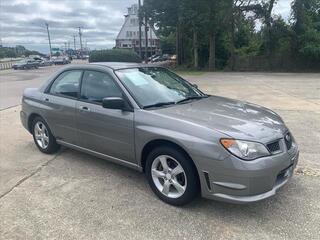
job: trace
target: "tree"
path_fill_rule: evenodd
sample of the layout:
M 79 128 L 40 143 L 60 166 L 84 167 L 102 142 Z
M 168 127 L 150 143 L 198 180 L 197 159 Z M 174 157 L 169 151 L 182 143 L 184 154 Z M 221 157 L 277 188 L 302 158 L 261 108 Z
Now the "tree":
M 166 38 L 170 34 L 174 33 L 176 37 L 176 45 L 177 61 L 180 65 L 183 61 L 183 57 L 182 53 L 183 49 L 182 44 L 181 30 L 182 28 L 181 17 L 180 6 L 181 8 L 180 1 L 182 0 L 164 0 L 160 1 L 156 0 L 144 0 L 144 10 L 148 12 L 149 20 L 152 23 L 158 28 L 158 33 Z
M 300 59 L 311 59 L 320 60 L 320 0 L 293 0 L 292 9 L 292 18 L 290 24 L 280 17 L 273 14 L 273 10 L 278 0 L 160 0 L 145 0 L 145 8 L 150 17 L 149 21 L 153 22 L 161 39 L 163 48 L 169 52 L 167 49 L 174 49 L 177 55 L 177 65 L 183 64 L 188 67 L 192 66 L 196 68 L 207 67 L 211 71 L 224 68 L 229 63 L 233 71 L 240 55 L 243 60 L 246 56 L 249 64 L 255 57 L 259 58 L 259 63 L 263 59 L 261 66 L 266 66 L 262 70 L 270 69 L 275 66 L 274 59 L 286 66 L 285 60 L 290 63 L 292 59 L 297 59 L 302 65 L 306 62 Z M 261 28 L 257 28 L 257 22 L 262 23 Z M 173 47 L 174 41 L 175 37 L 175 47 Z
M 215 71 L 216 69 L 216 41 L 217 35 L 219 31 L 225 28 L 226 24 L 226 15 L 230 6 L 227 1 L 219 0 L 204 0 L 206 3 L 207 9 L 206 7 L 206 12 L 204 13 L 205 19 L 209 20 L 205 24 L 207 27 L 207 33 L 209 41 L 209 58 L 208 63 L 209 67 L 209 71 Z
M 320 60 L 320 0 L 295 0 L 292 5 L 293 29 L 295 33 L 295 39 L 294 46 L 298 54 L 307 59 L 316 60 Z

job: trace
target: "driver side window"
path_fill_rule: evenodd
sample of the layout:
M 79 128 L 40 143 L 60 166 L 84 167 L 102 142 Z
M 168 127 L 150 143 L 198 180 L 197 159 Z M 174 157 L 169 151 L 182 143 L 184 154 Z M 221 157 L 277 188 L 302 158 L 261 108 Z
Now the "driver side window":
M 111 76 L 105 73 L 100 72 L 96 71 L 85 71 L 82 82 L 81 91 L 81 99 L 97 103 L 102 103 L 103 98 L 110 97 L 122 97 L 122 93 L 120 89 Z

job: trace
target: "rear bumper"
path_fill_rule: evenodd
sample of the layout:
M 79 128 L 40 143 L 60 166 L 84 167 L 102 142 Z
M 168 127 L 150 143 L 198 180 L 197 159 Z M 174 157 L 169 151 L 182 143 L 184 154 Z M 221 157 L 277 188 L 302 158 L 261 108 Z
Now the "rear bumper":
M 231 157 L 222 161 L 209 160 L 205 167 L 201 165 L 202 171 L 199 172 L 201 183 L 202 196 L 206 198 L 233 203 L 249 203 L 259 201 L 270 197 L 276 194 L 279 189 L 286 184 L 293 175 L 294 170 L 297 164 L 299 156 L 299 152 L 298 148 L 295 144 L 290 151 L 280 154 L 259 159 L 252 161 L 242 161 L 232 156 Z

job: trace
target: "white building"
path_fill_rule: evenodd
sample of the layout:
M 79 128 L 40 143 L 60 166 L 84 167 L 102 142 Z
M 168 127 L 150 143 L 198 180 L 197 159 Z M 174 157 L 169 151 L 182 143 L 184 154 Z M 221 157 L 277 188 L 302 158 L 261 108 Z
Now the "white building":
M 127 49 L 132 49 L 139 54 L 139 27 L 138 10 L 138 6 L 139 5 L 135 4 L 128 8 L 128 13 L 125 17 L 125 21 L 116 39 L 116 48 Z M 159 51 L 160 43 L 159 39 L 156 35 L 154 29 L 148 25 L 148 56 L 152 55 Z M 142 44 L 142 53 L 144 56 L 145 48 L 145 29 L 143 24 L 141 33 L 142 37 L 141 46 Z

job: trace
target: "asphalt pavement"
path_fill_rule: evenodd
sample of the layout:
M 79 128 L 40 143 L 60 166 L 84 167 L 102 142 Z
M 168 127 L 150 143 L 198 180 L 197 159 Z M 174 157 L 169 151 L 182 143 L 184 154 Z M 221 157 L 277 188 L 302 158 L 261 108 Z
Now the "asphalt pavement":
M 280 114 L 293 133 L 300 147 L 301 154 L 296 173 L 289 183 L 280 190 L 276 196 L 258 203 L 246 205 L 236 205 L 207 200 L 199 198 L 191 204 L 181 208 L 170 206 L 158 200 L 149 188 L 144 175 L 127 168 L 72 150 L 63 148 L 57 155 L 46 155 L 39 152 L 33 142 L 32 137 L 20 124 L 19 116 L 21 93 L 25 87 L 38 86 L 59 67 L 49 67 L 38 70 L 22 71 L 5 70 L 0 72 L 0 239 L 158 239 L 320 239 L 320 152 L 319 148 L 320 138 L 320 74 L 262 73 L 205 73 L 201 75 L 185 75 L 187 79 L 199 85 L 200 89 L 208 93 L 244 100 L 266 106 Z

